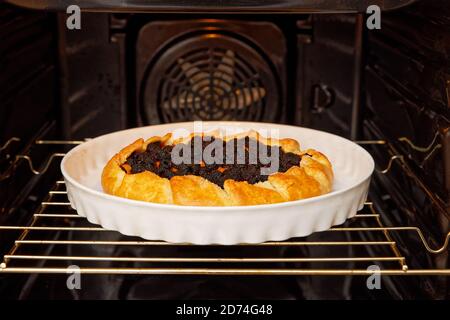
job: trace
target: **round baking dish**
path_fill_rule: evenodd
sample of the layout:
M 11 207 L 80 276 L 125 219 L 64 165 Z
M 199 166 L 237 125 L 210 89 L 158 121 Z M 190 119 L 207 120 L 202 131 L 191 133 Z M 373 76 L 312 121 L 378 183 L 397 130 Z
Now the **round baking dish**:
M 342 223 L 362 208 L 366 199 L 371 175 L 374 169 L 374 162 L 369 153 L 356 144 L 342 137 L 316 130 L 292 126 L 264 123 L 240 122 L 202 122 L 204 132 L 218 129 L 240 131 L 257 130 L 264 134 L 264 130 L 277 130 L 280 138 L 289 137 L 299 141 L 302 149 L 312 148 L 324 153 L 332 163 L 335 177 L 332 192 L 316 197 L 295 201 L 266 205 L 221 207 L 180 206 L 144 202 L 122 198 L 103 193 L 101 185 L 101 173 L 107 161 L 122 148 L 137 139 L 163 135 L 181 129 L 191 132 L 195 131 L 193 122 L 186 122 L 136 128 L 107 134 L 88 141 L 74 148 L 62 159 L 61 168 L 66 184 L 69 201 L 78 214 L 85 217 L 92 223 L 99 224 L 107 229 L 116 230 L 126 235 L 138 236 L 151 240 L 161 240 L 178 243 L 183 242 L 198 244 L 219 244 L 258 243 L 271 240 L 284 240 L 289 238 L 306 236 L 314 232 L 321 231 Z

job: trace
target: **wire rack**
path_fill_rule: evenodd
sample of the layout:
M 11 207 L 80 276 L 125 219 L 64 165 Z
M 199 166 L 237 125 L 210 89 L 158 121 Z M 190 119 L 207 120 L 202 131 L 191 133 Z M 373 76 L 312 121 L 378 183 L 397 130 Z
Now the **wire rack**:
M 120 235 L 116 232 L 91 224 L 70 207 L 64 181 L 60 180 L 55 182 L 54 187 L 26 225 L 18 225 L 0 226 L 0 232 L 14 232 L 17 236 L 9 251 L 3 256 L 0 265 L 0 273 L 57 273 L 64 274 L 70 272 L 73 265 L 77 265 L 77 272 L 85 274 L 153 274 L 182 275 L 369 275 L 375 272 L 388 275 L 450 275 L 450 269 L 412 269 L 408 267 L 408 258 L 402 254 L 392 236 L 392 232 L 414 232 L 430 254 L 440 254 L 447 250 L 450 237 L 450 231 L 447 235 L 442 246 L 432 249 L 419 227 L 386 227 L 371 202 L 367 202 L 363 210 L 343 225 L 324 231 L 321 241 L 308 241 L 308 238 L 299 238 L 286 241 L 274 241 L 257 244 L 241 244 L 233 246 L 201 246 L 185 243 L 177 244 L 160 241 L 150 241 Z M 31 158 L 27 156 L 16 156 L 15 161 L 27 160 L 30 170 L 35 174 L 44 174 L 52 161 L 63 154 L 58 153 L 50 156 L 48 161 L 38 171 L 34 168 Z M 145 248 L 139 256 L 102 254 L 111 252 L 110 247 L 122 247 Z M 107 248 L 103 250 L 91 250 L 92 254 L 78 255 L 76 249 L 70 254 L 63 250 L 64 254 L 58 254 L 58 248 L 69 246 L 79 248 Z M 371 250 L 351 250 L 352 254 L 343 256 L 329 255 L 333 251 L 342 252 L 336 248 L 357 248 L 362 246 Z M 38 140 L 35 144 L 78 144 L 83 141 L 52 141 Z M 294 249 L 295 255 L 282 256 L 275 254 L 273 249 Z M 404 161 L 400 156 L 393 155 L 385 169 L 378 172 L 386 174 L 396 160 Z M 319 248 L 320 255 L 309 256 L 303 252 L 305 248 Z M 190 256 L 180 256 L 174 248 L 189 249 Z M 386 144 L 382 141 L 365 141 L 360 144 Z M 368 267 L 381 264 L 384 268 L 374 269 Z M 358 233 L 359 237 L 349 237 L 345 235 Z M 259 251 L 259 256 L 252 255 L 252 251 Z M 223 251 L 231 247 L 231 254 Z M 211 251 L 217 254 L 211 257 Z

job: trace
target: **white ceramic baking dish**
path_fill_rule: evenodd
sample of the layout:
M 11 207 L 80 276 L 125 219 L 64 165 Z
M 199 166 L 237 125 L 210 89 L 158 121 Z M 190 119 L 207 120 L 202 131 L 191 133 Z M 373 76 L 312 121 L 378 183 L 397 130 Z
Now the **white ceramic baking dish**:
M 356 144 L 339 136 L 320 131 L 300 127 L 263 123 L 241 122 L 202 122 L 205 131 L 217 129 L 232 129 L 240 131 L 277 129 L 281 138 L 288 137 L 293 138 L 300 142 L 301 149 L 314 148 L 324 153 L 332 162 L 335 178 L 332 192 L 321 196 L 302 200 L 266 205 L 229 207 L 207 207 L 168 205 L 137 201 L 105 194 L 101 186 L 101 173 L 106 162 L 122 148 L 137 139 L 160 135 L 182 128 L 194 132 L 194 122 L 186 122 L 136 128 L 107 134 L 88 141 L 72 149 L 62 160 L 61 169 L 65 180 L 70 202 L 79 215 L 84 216 L 91 222 L 102 226 L 107 229 L 116 230 L 126 235 L 139 236 L 146 239 L 173 242 L 187 242 L 197 244 L 220 244 L 257 243 L 272 240 L 284 240 L 289 238 L 306 236 L 314 232 L 326 230 L 332 226 L 341 224 L 362 208 L 366 199 L 371 175 L 374 169 L 374 162 L 369 153 Z

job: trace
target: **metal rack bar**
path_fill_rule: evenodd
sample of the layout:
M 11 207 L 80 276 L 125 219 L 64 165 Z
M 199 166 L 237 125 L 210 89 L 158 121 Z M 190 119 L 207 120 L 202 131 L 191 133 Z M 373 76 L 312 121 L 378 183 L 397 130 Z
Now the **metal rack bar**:
M 65 153 L 52 153 L 46 162 L 40 170 L 36 169 L 33 163 L 32 158 L 28 155 L 16 155 L 13 162 L 11 166 L 11 172 L 3 173 L 5 174 L 0 175 L 0 181 L 6 180 L 7 178 L 11 177 L 15 167 L 21 160 L 25 160 L 28 165 L 30 171 L 35 175 L 41 175 L 45 173 L 50 167 L 55 158 L 61 158 L 65 156 Z
M 385 169 L 379 170 L 377 171 L 380 172 L 382 174 L 387 174 L 391 169 L 394 162 L 395 161 L 397 160 L 402 161 L 404 160 L 404 157 L 401 155 L 393 155 L 389 160 L 387 167 Z
M 62 157 L 66 154 L 63 153 L 52 153 L 43 166 L 41 170 L 37 170 L 30 155 L 26 154 L 18 154 L 14 156 L 14 161 L 11 164 L 11 169 L 4 173 L 0 175 L 0 182 L 10 177 L 13 173 L 17 164 L 22 160 L 26 161 L 31 172 L 35 175 L 40 175 L 46 172 L 49 168 L 54 159 Z M 78 145 L 87 141 L 91 139 L 88 138 L 83 140 L 35 140 L 34 143 L 36 145 Z M 17 137 L 12 137 L 1 146 L 0 147 L 0 155 L 4 149 L 5 151 L 8 146 L 15 142 L 19 142 L 22 140 Z M 11 154 L 6 154 L 7 159 L 13 157 Z
M 70 206 L 70 202 L 42 202 L 42 205 L 45 206 Z
M 421 147 L 414 144 L 410 139 L 406 137 L 402 137 L 398 138 L 398 141 L 403 142 L 407 144 L 413 149 L 419 152 L 425 153 L 430 151 L 437 140 L 438 136 L 439 136 L 439 132 L 436 132 L 433 139 L 432 140 L 427 147 Z
M 2 152 L 4 150 L 10 145 L 15 142 L 20 142 L 20 139 L 16 137 L 12 137 L 1 146 L 0 147 L 0 152 Z
M 252 262 L 256 263 L 277 262 L 346 262 L 350 261 L 354 262 L 361 261 L 397 261 L 406 259 L 401 257 L 338 257 L 314 258 L 199 258 L 191 257 L 187 258 L 169 257 L 125 257 L 103 256 L 64 256 L 42 255 L 5 255 L 4 258 L 10 260 L 14 259 L 21 260 L 59 260 L 90 261 L 113 261 L 136 262 L 172 262 L 195 263 L 201 262 L 204 263 L 220 263 L 245 263 Z
M 53 195 L 56 194 L 67 194 L 67 191 L 51 191 L 48 193 Z
M 391 248 L 397 257 L 401 257 L 401 254 L 398 248 L 397 247 L 395 242 L 391 236 L 390 232 L 387 229 L 385 232 L 384 230 L 385 237 L 390 241 L 394 242 L 395 243 L 391 245 Z M 405 259 L 404 259 L 400 261 L 402 269 L 405 270 L 409 269 L 408 268 L 407 263 L 406 265 Z M 376 218 L 378 226 L 381 227 L 383 227 L 383 225 L 380 217 L 379 214 Z M 375 208 L 374 210 L 373 204 L 370 204 L 369 207 L 371 211 L 375 213 Z
M 35 143 L 39 145 L 76 145 L 84 143 L 87 139 L 85 140 L 36 140 Z
M 376 273 L 382 275 L 399 275 L 422 276 L 426 275 L 435 276 L 449 276 L 450 270 L 448 269 L 437 270 L 419 269 L 415 270 L 385 269 L 376 271 L 359 269 L 334 269 L 334 270 L 281 268 L 265 269 L 251 269 L 229 268 L 225 269 L 203 268 L 80 268 L 75 271 L 81 274 L 106 274 L 115 275 L 122 274 L 145 275 L 254 275 L 258 276 L 265 275 L 275 275 L 279 276 L 286 275 L 294 276 L 317 275 L 342 276 L 346 275 L 361 276 L 368 276 Z M 21 273 L 64 274 L 72 273 L 70 268 L 32 268 L 20 267 L 2 268 L 0 264 L 0 273 Z
M 35 244 L 44 245 L 48 244 L 67 245 L 102 245 L 125 246 L 193 246 L 189 243 L 171 243 L 163 241 L 108 241 L 86 240 L 16 240 L 15 242 L 19 244 Z M 244 243 L 234 245 L 236 246 L 254 246 L 265 247 L 276 246 L 274 247 L 283 246 L 343 246 L 374 245 L 379 246 L 390 245 L 394 245 L 395 241 L 318 241 L 314 242 L 310 241 L 281 241 L 279 242 L 266 242 L 253 244 L 251 243 Z
M 38 175 L 45 173 L 48 169 L 55 158 L 61 157 L 65 157 L 65 153 L 52 153 L 42 169 L 40 170 L 35 169 L 31 157 L 27 155 L 17 155 L 16 158 L 15 162 L 17 162 L 22 159 L 26 160 L 30 169 L 30 170 L 33 174 Z
M 447 235 L 442 246 L 436 249 L 431 248 L 425 238 L 421 230 L 417 227 L 335 227 L 322 232 L 342 231 L 347 232 L 358 232 L 362 231 L 366 232 L 405 231 L 415 231 L 418 235 L 427 251 L 434 254 L 438 254 L 444 252 L 448 247 L 450 240 L 450 231 Z M 100 227 L 74 227 L 54 226 L 50 227 L 46 226 L 0 226 L 0 230 L 4 230 L 45 231 L 69 231 L 92 232 L 115 232 L 117 231 L 105 229 Z M 392 240 L 382 241 L 383 245 L 387 243 L 392 244 Z M 362 245 L 372 243 L 370 242 L 360 242 Z M 331 242 L 324 242 L 324 244 L 331 245 Z M 244 244 L 247 245 L 257 245 L 255 244 Z M 376 244 L 380 244 L 380 242 L 376 242 Z
M 0 230 L 29 230 L 50 231 L 89 231 L 110 232 L 116 232 L 112 230 L 108 230 L 100 227 L 62 227 L 64 226 L 58 227 L 52 227 L 36 226 L 30 225 L 32 226 L 0 226 Z
M 55 218 L 85 218 L 81 216 L 76 214 L 35 214 L 32 216 L 38 217 Z

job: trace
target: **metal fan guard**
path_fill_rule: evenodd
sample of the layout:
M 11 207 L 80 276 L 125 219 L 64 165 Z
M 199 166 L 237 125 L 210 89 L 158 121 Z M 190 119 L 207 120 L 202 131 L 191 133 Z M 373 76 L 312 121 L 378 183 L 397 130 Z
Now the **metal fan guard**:
M 189 120 L 231 120 L 276 121 L 278 116 L 279 90 L 278 78 L 268 60 L 260 53 L 242 40 L 227 35 L 217 34 L 205 34 L 189 37 L 165 48 L 160 53 L 149 66 L 141 101 L 144 117 L 149 123 L 160 122 L 173 122 Z

